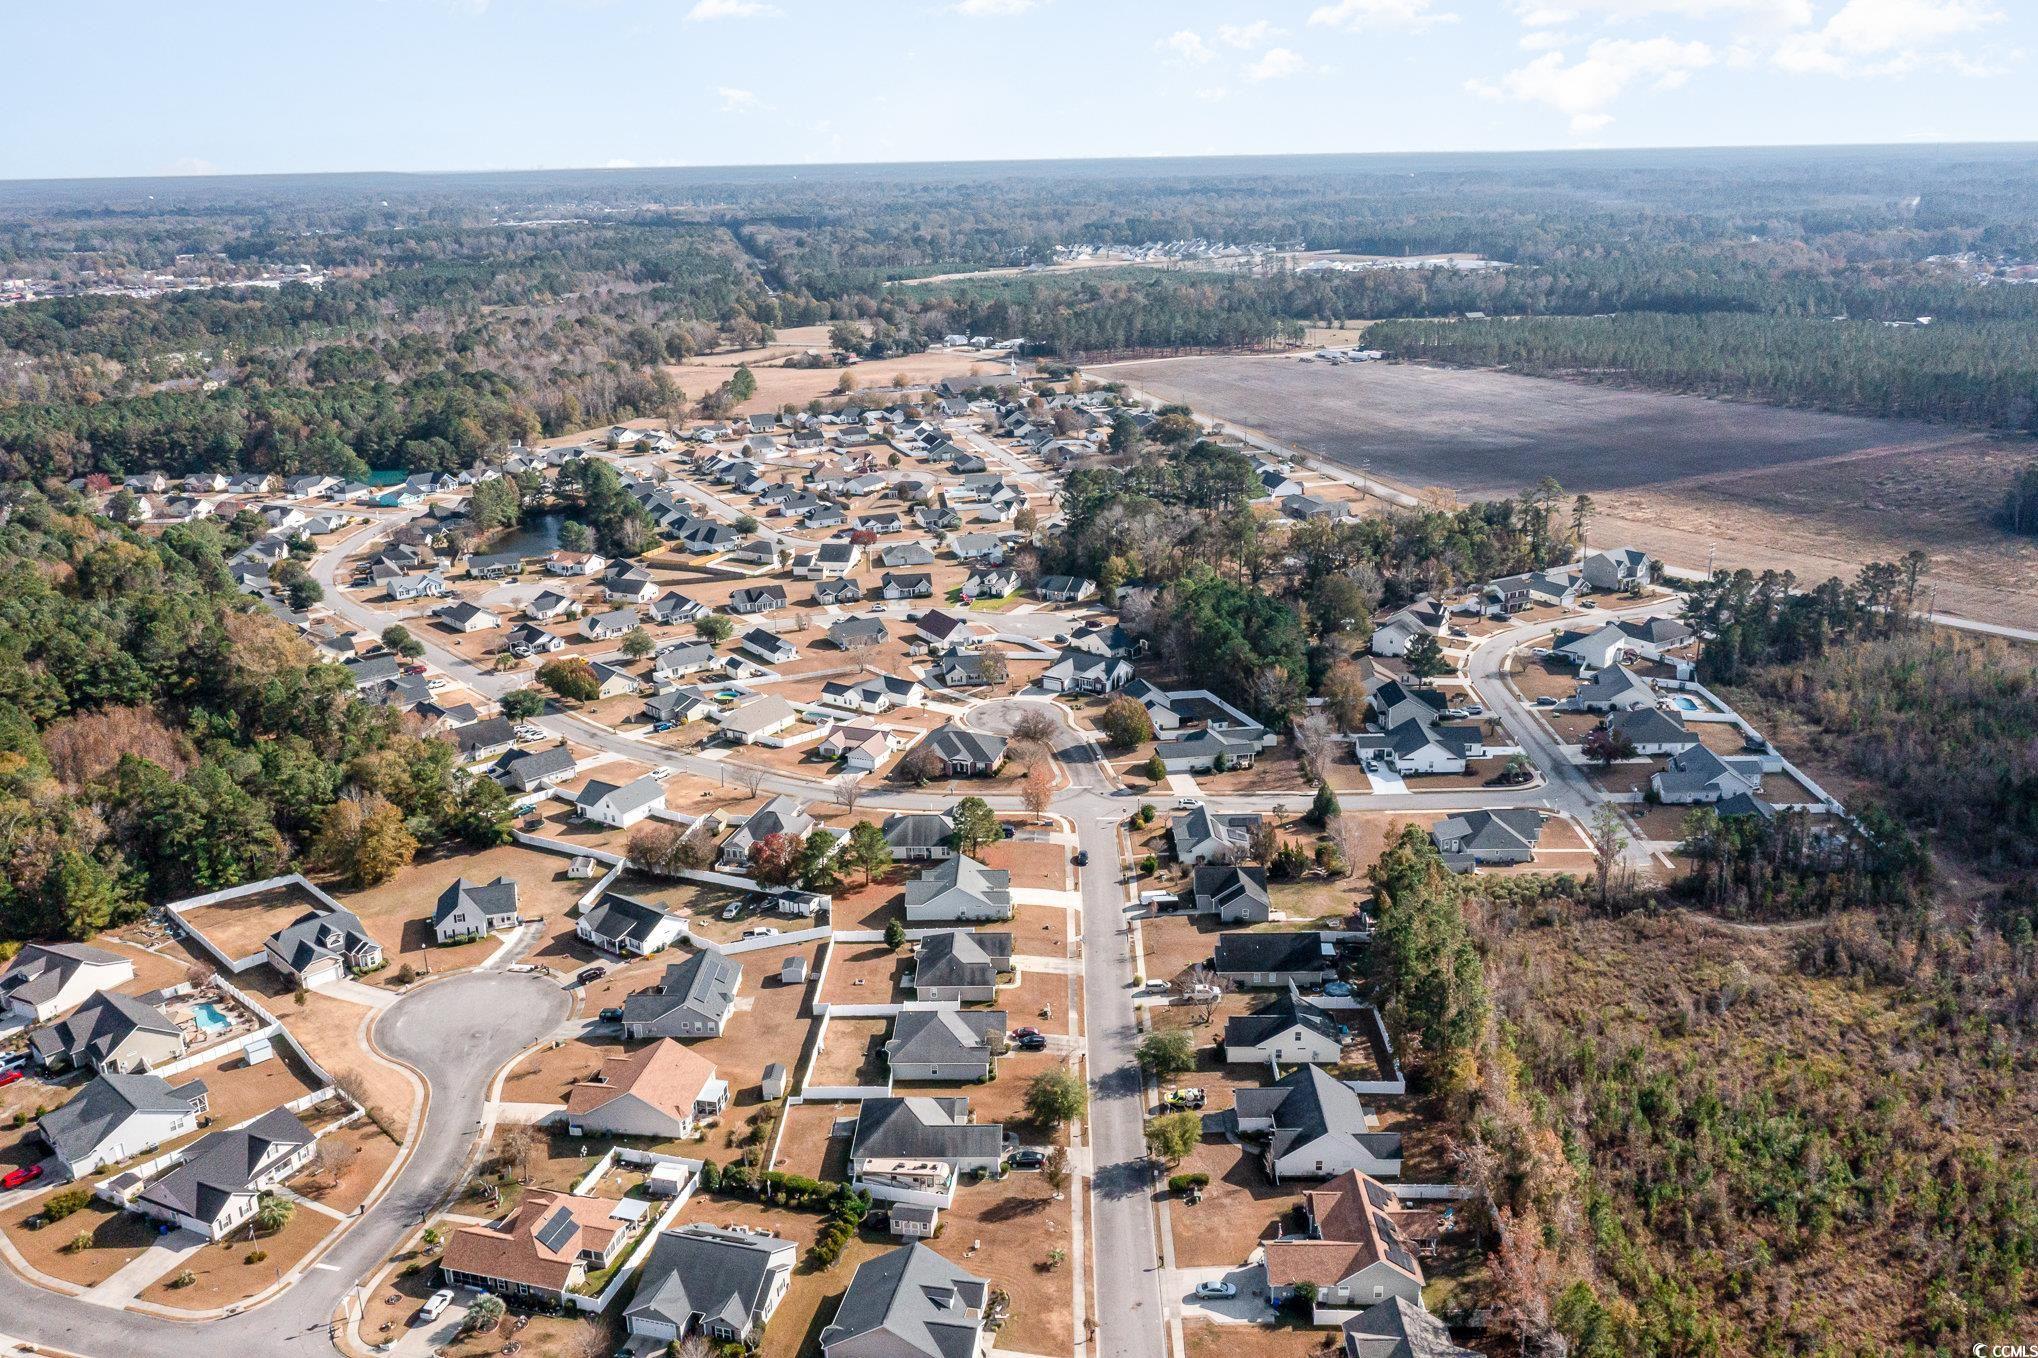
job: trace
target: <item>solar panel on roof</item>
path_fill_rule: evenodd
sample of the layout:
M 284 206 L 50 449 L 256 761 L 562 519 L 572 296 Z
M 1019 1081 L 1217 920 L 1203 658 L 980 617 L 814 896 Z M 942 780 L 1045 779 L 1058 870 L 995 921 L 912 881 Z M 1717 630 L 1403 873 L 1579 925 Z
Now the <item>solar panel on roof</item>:
M 562 1205 L 539 1229 L 536 1236 L 537 1241 L 543 1248 L 556 1252 L 561 1250 L 574 1234 L 575 1224 L 572 1212 Z

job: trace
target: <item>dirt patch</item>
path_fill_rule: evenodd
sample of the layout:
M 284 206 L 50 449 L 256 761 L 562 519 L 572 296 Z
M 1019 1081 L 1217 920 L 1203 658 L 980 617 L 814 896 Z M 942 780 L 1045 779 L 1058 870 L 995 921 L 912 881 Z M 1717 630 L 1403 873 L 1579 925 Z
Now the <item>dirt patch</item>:
M 883 943 L 855 944 L 836 942 L 833 946 L 821 999 L 831 1003 L 856 1004 L 889 1003 L 911 997 L 898 987 L 899 977 L 911 967 L 910 952 L 904 949 L 896 952 Z
M 1068 874 L 1069 853 L 1065 846 L 1050 842 L 1015 839 L 1004 840 L 985 846 L 980 857 L 987 868 L 1010 871 L 1012 888 L 1061 891 L 1069 889 Z
M 403 1069 L 373 1054 L 362 1046 L 363 1021 L 373 1017 L 373 1010 L 315 992 L 307 992 L 301 1005 L 287 999 L 276 1004 L 272 1011 L 307 1052 L 335 1079 L 352 1078 L 360 1080 L 368 1102 L 396 1134 L 406 1134 L 418 1095 Z
M 494 949 L 486 941 L 449 948 L 435 946 L 430 925 L 431 913 L 440 895 L 459 878 L 482 884 L 506 875 L 518 884 L 518 912 L 525 917 L 562 918 L 590 884 L 566 878 L 568 858 L 515 845 L 507 845 L 483 851 L 462 850 L 429 855 L 377 888 L 335 896 L 361 919 L 386 952 L 391 966 L 377 977 L 391 977 L 406 964 L 418 970 L 444 971 L 472 967 L 484 961 Z
M 1206 1173 L 1210 1178 L 1201 1202 L 1191 1206 L 1178 1197 L 1171 1204 L 1172 1227 L 1178 1266 L 1191 1267 L 1241 1264 L 1261 1241 L 1278 1234 L 1284 1222 L 1293 1225 L 1293 1210 L 1298 1200 L 1295 1187 L 1274 1184 L 1251 1149 L 1210 1137 L 1170 1173 Z
M 236 960 L 262 952 L 266 939 L 307 912 L 322 908 L 322 902 L 302 888 L 294 884 L 270 889 L 225 902 L 193 908 L 180 913 L 186 927 L 202 936 L 224 957 Z
M 825 1035 L 825 1043 L 808 1083 L 819 1086 L 884 1085 L 885 1065 L 882 1049 L 891 1029 L 891 1020 L 874 1018 L 836 1018 L 829 1021 Z
M 32 1230 L 25 1223 L 41 1211 L 44 1199 L 40 1197 L 0 1215 L 0 1229 L 33 1269 L 61 1280 L 88 1287 L 103 1282 L 140 1255 L 158 1238 L 153 1225 L 136 1215 L 96 1200 L 70 1215 Z M 89 1246 L 73 1251 L 66 1248 L 80 1236 L 89 1237 Z

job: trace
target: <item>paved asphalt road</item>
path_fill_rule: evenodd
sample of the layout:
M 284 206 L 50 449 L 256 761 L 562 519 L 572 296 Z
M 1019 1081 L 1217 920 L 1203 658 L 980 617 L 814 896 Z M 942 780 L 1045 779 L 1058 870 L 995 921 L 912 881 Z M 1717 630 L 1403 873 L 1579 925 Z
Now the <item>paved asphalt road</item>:
M 499 972 L 470 972 L 418 988 L 378 1018 L 375 1036 L 386 1052 L 418 1069 L 433 1090 L 420 1141 L 391 1190 L 278 1300 L 242 1315 L 193 1325 L 104 1307 L 42 1290 L 0 1267 L 0 1327 L 17 1339 L 97 1358 L 189 1358 L 195 1353 L 231 1358 L 329 1353 L 328 1321 L 357 1280 L 372 1272 L 405 1233 L 425 1218 L 462 1175 L 494 1074 L 505 1062 L 559 1025 L 571 1005 L 557 983 L 534 976 Z

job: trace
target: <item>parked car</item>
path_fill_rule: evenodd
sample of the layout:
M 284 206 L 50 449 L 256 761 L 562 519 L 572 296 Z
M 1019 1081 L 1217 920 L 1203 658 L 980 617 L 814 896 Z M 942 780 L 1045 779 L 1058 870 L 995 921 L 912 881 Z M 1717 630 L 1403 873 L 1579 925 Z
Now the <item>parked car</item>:
M 1087 866 L 1089 860 L 1089 856 L 1086 850 L 1078 850 L 1072 860 L 1075 866 L 1079 868 Z
M 656 723 L 652 728 L 654 733 L 662 733 L 673 729 L 675 724 L 669 721 Z
M 759 926 L 744 930 L 742 939 L 748 939 L 777 936 L 780 932 L 776 927 L 768 926 Z
M 0 1073 L 0 1087 L 8 1086 L 25 1078 L 26 1072 L 22 1067 L 12 1067 Z
M 584 968 L 576 974 L 576 981 L 583 986 L 599 980 L 605 975 L 608 969 L 604 964 L 597 963 Z
M 417 1324 L 428 1324 L 436 1320 L 451 1304 L 456 1297 L 452 1289 L 440 1289 L 430 1296 L 417 1313 Z
M 42 1177 L 44 1170 L 40 1164 L 35 1164 L 13 1170 L 0 1177 L 0 1190 L 10 1190 L 19 1188 Z
M 1011 1031 L 1008 1036 L 1015 1042 L 1026 1038 L 1043 1036 L 1037 1028 L 1027 1026 L 1023 1026 Z
M 1204 1089 L 1195 1087 L 1187 1087 L 1173 1090 L 1167 1097 L 1166 1103 L 1172 1108 L 1194 1110 L 1203 1108 L 1207 1100 Z
M 522 724 L 515 727 L 515 733 L 520 740 L 531 741 L 542 740 L 546 734 L 543 728 L 530 724 Z
M 1035 1033 L 1028 1036 L 1013 1039 L 1013 1044 L 1019 1051 L 1042 1051 L 1046 1049 L 1047 1043 L 1046 1037 L 1041 1034 Z
M 1008 1163 L 1013 1169 L 1036 1170 L 1043 1167 L 1047 1157 L 1042 1151 L 1032 1148 L 1023 1148 L 1012 1153 Z
M 1540 695 L 1534 700 L 1534 704 L 1539 707 L 1543 707 L 1554 706 L 1558 700 L 1552 695 Z
M 724 921 L 734 921 L 741 913 L 741 902 L 732 902 L 724 907 L 719 916 Z
M 621 1006 L 610 1006 L 600 1010 L 598 1016 L 599 1020 L 609 1022 L 621 1021 L 625 1013 Z
M 649 775 L 653 781 L 662 782 L 668 780 L 676 770 L 669 766 L 660 766 L 652 769 Z
M 1221 1281 L 1205 1281 L 1197 1284 L 1195 1290 L 1195 1296 L 1202 1299 L 1229 1299 L 1237 1296 L 1237 1287 L 1233 1284 Z

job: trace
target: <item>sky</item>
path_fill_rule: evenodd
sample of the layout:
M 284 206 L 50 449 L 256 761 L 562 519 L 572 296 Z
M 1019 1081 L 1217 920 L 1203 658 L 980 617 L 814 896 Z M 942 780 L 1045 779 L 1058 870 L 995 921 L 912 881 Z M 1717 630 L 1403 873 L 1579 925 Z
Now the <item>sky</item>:
M 1226 154 L 2038 140 L 2037 0 L 862 0 L 16 0 L 8 7 L 5 117 L 0 119 L 0 179 L 365 170 L 413 171 Z

